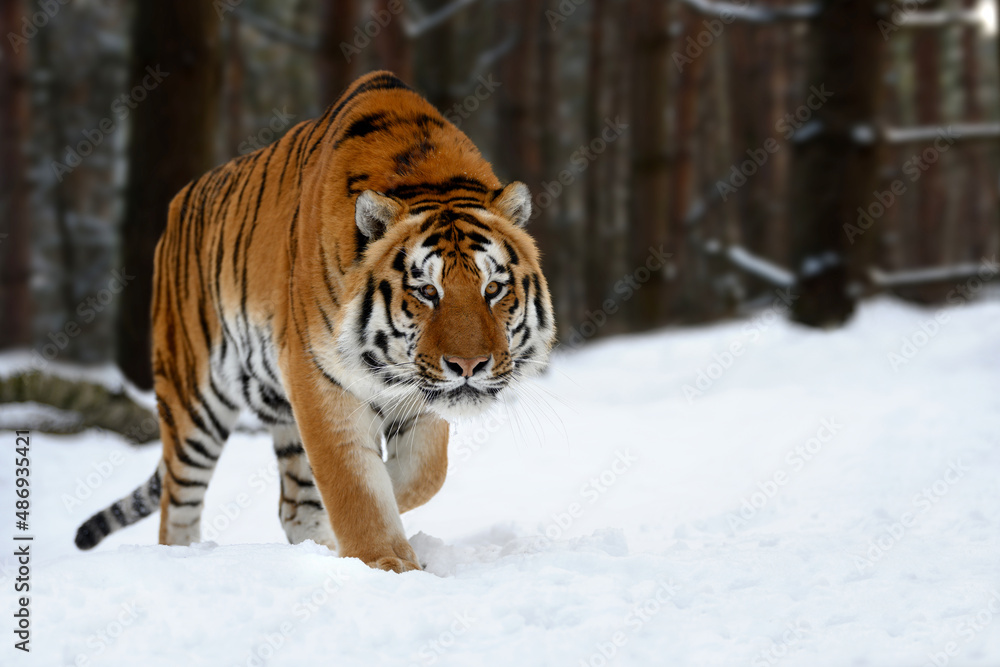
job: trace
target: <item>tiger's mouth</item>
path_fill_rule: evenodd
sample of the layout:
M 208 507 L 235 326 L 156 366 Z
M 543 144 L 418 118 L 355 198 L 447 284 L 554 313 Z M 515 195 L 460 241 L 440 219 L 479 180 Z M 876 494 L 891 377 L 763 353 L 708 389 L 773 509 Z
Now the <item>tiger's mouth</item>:
M 451 401 L 470 400 L 481 400 L 493 398 L 505 387 L 501 386 L 478 387 L 467 382 L 452 388 L 433 386 L 422 386 L 421 390 L 429 400 L 435 400 L 446 399 Z
M 420 386 L 420 390 L 431 408 L 437 410 L 444 416 L 469 416 L 487 409 L 497 400 L 500 392 L 507 386 L 506 382 L 488 382 L 483 386 L 466 381 L 456 386 L 443 386 L 439 383 L 433 383 L 425 382 Z

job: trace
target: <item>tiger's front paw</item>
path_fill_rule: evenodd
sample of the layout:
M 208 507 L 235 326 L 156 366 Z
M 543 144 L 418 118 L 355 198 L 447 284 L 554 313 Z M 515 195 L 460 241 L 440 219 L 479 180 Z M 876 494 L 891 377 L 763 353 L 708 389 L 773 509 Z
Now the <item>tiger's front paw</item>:
M 386 556 L 373 561 L 365 561 L 368 566 L 377 569 L 399 573 L 415 570 L 422 570 L 421 566 L 417 563 L 413 561 L 390 556 Z
M 342 554 L 347 557 L 356 557 L 363 561 L 371 568 L 400 573 L 415 570 L 422 570 L 415 553 L 409 543 L 405 539 L 400 542 L 390 543 L 377 546 L 370 546 L 353 553 L 349 552 Z

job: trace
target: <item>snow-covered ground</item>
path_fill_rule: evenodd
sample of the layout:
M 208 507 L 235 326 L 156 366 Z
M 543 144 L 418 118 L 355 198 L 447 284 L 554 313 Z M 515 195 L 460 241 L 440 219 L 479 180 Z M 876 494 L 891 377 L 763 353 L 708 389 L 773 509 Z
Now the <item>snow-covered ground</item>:
M 552 370 L 505 410 L 453 431 L 451 475 L 440 495 L 403 519 L 426 571 L 400 575 L 373 570 L 314 545 L 287 546 L 277 518 L 277 486 L 269 438 L 239 433 L 230 441 L 209 491 L 203 528 L 211 542 L 188 548 L 156 547 L 157 517 L 110 537 L 93 552 L 77 553 L 72 542 L 77 524 L 148 477 L 158 457 L 156 445 L 136 450 L 112 435 L 93 432 L 68 438 L 33 434 L 32 654 L 12 650 L 13 433 L 1 433 L 0 506 L 8 508 L 2 523 L 1 664 L 158 666 L 317 665 L 750 665 L 998 665 L 1000 656 L 1000 305 L 994 302 L 932 312 L 881 299 L 866 305 L 849 327 L 828 333 L 797 328 L 768 311 L 741 322 L 609 340 L 557 357 Z

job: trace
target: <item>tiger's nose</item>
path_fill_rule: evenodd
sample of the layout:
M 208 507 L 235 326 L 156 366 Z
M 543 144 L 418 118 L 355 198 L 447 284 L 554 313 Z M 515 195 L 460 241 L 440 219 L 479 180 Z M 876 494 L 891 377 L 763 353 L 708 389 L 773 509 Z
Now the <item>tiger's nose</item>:
M 444 357 L 445 364 L 454 372 L 459 374 L 463 377 L 471 377 L 480 370 L 484 369 L 491 357 L 487 356 L 468 358 L 454 356 Z

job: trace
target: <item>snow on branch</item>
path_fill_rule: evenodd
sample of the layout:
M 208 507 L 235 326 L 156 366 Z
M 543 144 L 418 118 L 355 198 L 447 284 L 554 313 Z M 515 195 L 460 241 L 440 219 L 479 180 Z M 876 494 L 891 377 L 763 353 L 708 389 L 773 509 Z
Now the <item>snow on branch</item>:
M 520 36 L 516 31 L 512 31 L 502 42 L 482 53 L 477 57 L 473 70 L 466 81 L 450 88 L 450 93 L 457 97 L 465 96 L 479 84 L 482 77 L 511 51 L 520 41 Z
M 961 281 L 982 275 L 986 271 L 990 271 L 994 276 L 997 271 L 997 267 L 984 264 L 965 263 L 949 266 L 937 267 L 889 272 L 885 272 L 875 268 L 869 269 L 869 274 L 872 284 L 879 288 L 886 289 L 901 287 Z
M 315 51 L 319 48 L 317 42 L 301 34 L 283 27 L 256 13 L 247 9 L 240 4 L 231 8 L 238 18 L 255 29 L 261 34 L 275 41 L 284 43 L 304 51 Z
M 965 141 L 988 140 L 1000 138 L 1000 123 L 965 123 L 963 124 L 952 124 L 945 127 L 939 126 L 922 126 L 907 128 L 885 128 L 882 132 L 883 140 L 887 143 L 894 144 L 925 143 L 941 138 L 951 143 L 956 140 Z
M 979 10 L 931 10 L 912 12 L 893 19 L 898 26 L 910 28 L 939 27 L 953 25 L 980 25 L 983 20 Z
M 819 3 L 807 3 L 783 7 L 754 7 L 725 2 L 709 0 L 683 0 L 684 4 L 702 14 L 725 20 L 737 20 L 750 23 L 771 23 L 781 21 L 809 20 L 819 15 L 821 7 Z
M 455 0 L 448 5 L 428 15 L 412 0 L 409 4 L 413 9 L 413 13 L 420 17 L 416 21 L 404 19 L 404 33 L 411 39 L 418 37 L 444 23 L 460 10 L 478 1 L 479 0 Z
M 742 246 L 736 245 L 725 247 L 716 240 L 709 240 L 703 246 L 706 252 L 722 256 L 729 260 L 733 265 L 743 271 L 777 287 L 789 288 L 794 287 L 797 281 L 795 275 L 790 271 L 754 254 Z

